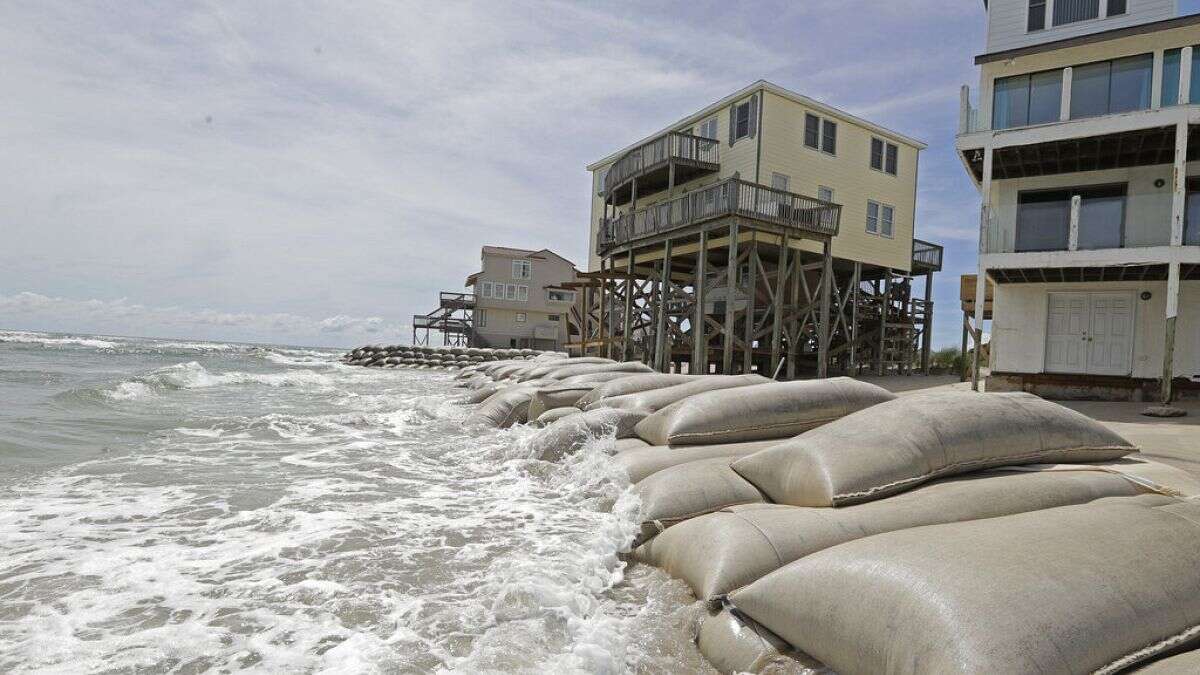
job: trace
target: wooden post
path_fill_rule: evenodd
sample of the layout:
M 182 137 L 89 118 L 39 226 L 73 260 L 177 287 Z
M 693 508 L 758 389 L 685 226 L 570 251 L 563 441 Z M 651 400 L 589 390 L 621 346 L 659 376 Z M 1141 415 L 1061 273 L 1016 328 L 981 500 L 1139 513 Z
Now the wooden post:
M 627 275 L 625 289 L 623 323 L 622 348 L 621 361 L 629 361 L 631 357 L 631 337 L 632 328 L 631 324 L 633 304 L 633 296 L 635 288 L 634 269 L 634 249 L 630 248 L 627 252 Z
M 707 268 L 707 230 L 701 230 L 697 255 L 695 286 L 695 305 L 693 317 L 693 349 L 691 374 L 708 374 L 708 353 L 705 306 L 706 298 Z
M 965 382 L 968 378 L 968 366 L 967 361 L 969 329 L 970 327 L 970 316 L 968 312 L 964 311 L 963 315 L 962 328 L 961 347 L 962 365 L 960 371 L 960 382 Z
M 789 250 L 789 238 L 786 233 L 782 238 L 782 243 L 778 253 L 776 281 L 773 301 L 773 320 L 771 342 L 771 358 L 770 365 L 772 377 L 778 372 L 781 356 L 782 317 L 786 292 Z
M 1169 264 L 1164 343 L 1164 359 L 1160 399 L 1165 406 L 1173 401 L 1174 349 L 1176 333 L 1176 324 L 1178 309 L 1178 299 L 1180 279 L 1180 262 L 1172 262 Z
M 668 372 L 669 368 L 671 352 L 671 341 L 667 338 L 668 316 L 669 312 L 668 299 L 671 294 L 671 271 L 672 241 L 668 238 L 664 243 L 664 258 L 661 264 L 661 273 L 660 290 L 658 296 L 659 311 L 657 317 L 655 340 L 655 358 L 654 367 L 661 372 Z
M 582 294 L 582 298 L 580 350 L 580 356 L 587 356 L 588 341 L 590 330 L 589 320 L 592 299 L 590 287 L 586 285 L 581 288 Z
M 795 255 L 795 260 L 793 265 L 790 283 L 791 289 L 790 298 L 792 302 L 791 308 L 792 316 L 790 323 L 786 371 L 788 380 L 795 379 L 797 372 L 797 362 L 799 355 L 800 327 L 799 306 L 801 295 L 801 276 L 804 272 L 803 257 L 802 253 L 798 250 Z
M 933 303 L 932 298 L 933 272 L 928 272 L 925 279 L 924 300 L 924 325 L 922 335 L 922 343 L 921 366 L 923 372 L 927 377 L 930 373 L 931 363 L 931 351 L 933 320 Z
M 748 256 L 748 267 L 749 277 L 747 287 L 747 300 L 744 330 L 744 343 L 742 371 L 747 374 L 752 373 L 753 359 L 753 339 L 754 335 L 757 288 L 758 242 L 756 233 L 754 238 L 750 243 L 750 250 Z
M 738 274 L 738 239 L 739 233 L 738 223 L 736 219 L 731 224 L 729 228 L 728 259 L 726 270 L 726 278 L 725 313 L 723 331 L 723 344 L 722 373 L 727 374 L 732 373 L 733 357 L 734 327 L 734 294 L 737 288 Z
M 599 293 L 600 292 L 599 300 L 597 304 L 598 312 L 597 316 L 599 344 L 597 350 L 597 355 L 605 354 L 606 344 L 605 340 L 606 332 L 606 316 L 605 312 L 607 301 L 608 288 L 607 287 L 607 259 L 602 257 L 600 261 L 600 269 L 601 273 Z
M 862 262 L 855 262 L 853 267 L 852 280 L 852 285 L 850 290 L 851 316 L 849 358 L 849 366 L 852 373 L 857 374 L 857 350 L 859 337 L 858 332 L 859 326 L 858 315 L 859 295 L 861 279 Z
M 818 378 L 828 378 L 828 365 L 831 334 L 829 316 L 833 272 L 831 246 L 831 239 L 826 239 L 823 243 L 823 263 L 821 280 L 818 337 L 819 342 L 818 367 Z
M 990 252 L 988 248 L 991 213 L 991 199 L 993 164 L 993 150 L 990 142 L 985 143 L 983 173 L 981 184 L 981 210 L 978 265 L 976 286 L 975 309 L 975 321 L 972 329 L 975 345 L 971 374 L 972 390 L 978 391 L 984 318 L 986 301 L 987 265 L 986 254 Z
M 884 273 L 883 289 L 880 295 L 880 330 L 878 340 L 878 349 L 876 367 L 876 374 L 880 376 L 884 375 L 886 367 L 885 362 L 888 313 L 891 298 L 892 272 L 891 268 L 885 268 Z

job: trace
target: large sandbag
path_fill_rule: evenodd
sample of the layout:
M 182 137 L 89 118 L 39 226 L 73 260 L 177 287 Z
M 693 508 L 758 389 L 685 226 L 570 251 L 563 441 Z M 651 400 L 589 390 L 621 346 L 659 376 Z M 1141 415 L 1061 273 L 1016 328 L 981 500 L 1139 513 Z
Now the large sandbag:
M 1113 460 L 1138 451 L 1133 445 L 1103 425 L 1082 414 L 1027 393 L 936 392 L 906 396 L 865 409 L 738 461 L 733 468 L 769 496 L 770 501 L 800 506 L 836 506 L 873 500 L 903 491 L 934 478 L 1010 464 L 1099 462 Z
M 492 382 L 485 385 L 468 393 L 464 400 L 466 403 L 475 404 L 482 403 L 492 396 L 500 391 L 508 388 L 513 385 L 509 384 Z
M 635 437 L 628 437 L 630 438 L 619 439 L 615 441 L 614 453 L 619 454 L 624 451 L 639 448 L 649 447 L 647 443 L 639 438 Z
M 547 379 L 560 380 L 576 376 L 605 373 L 650 373 L 654 372 L 652 368 L 640 362 L 619 362 L 621 363 L 571 364 L 551 371 L 543 376 Z
M 652 413 L 683 399 L 704 392 L 737 387 L 743 387 L 770 382 L 767 378 L 754 374 L 746 375 L 712 375 L 700 377 L 695 380 L 666 387 L 618 396 L 608 397 L 604 401 L 591 404 L 587 409 L 595 409 L 599 407 L 607 407 L 631 410 L 641 410 Z
M 607 372 L 589 373 L 578 375 L 574 375 L 558 381 L 564 384 L 579 384 L 588 383 L 599 386 L 605 383 L 625 378 L 632 377 L 638 375 L 625 372 Z
M 1192 650 L 1163 658 L 1136 669 L 1132 673 L 1136 675 L 1195 675 L 1200 672 L 1200 649 Z
M 748 673 L 780 675 L 834 675 L 829 669 L 812 657 L 795 651 L 785 641 L 746 617 L 740 616 L 726 608 L 705 618 L 698 631 L 697 644 L 702 654 L 721 674 Z
M 476 411 L 466 419 L 468 424 L 481 424 L 492 427 L 507 428 L 527 420 L 529 405 L 534 395 L 543 384 L 539 383 L 510 385 L 488 397 Z
M 617 362 L 610 359 L 598 357 L 583 357 L 566 360 L 557 360 L 546 363 L 532 363 L 522 374 L 518 375 L 518 379 L 530 379 L 543 378 L 551 373 L 567 367 L 595 364 L 613 364 Z
M 572 407 L 558 408 L 546 411 L 535 418 L 530 414 L 531 419 L 537 427 L 545 427 L 559 420 L 571 415 L 579 414 L 579 409 Z
M 673 466 L 650 475 L 635 485 L 634 490 L 641 502 L 641 528 L 633 546 L 639 545 L 675 524 L 734 505 L 763 502 L 764 498 L 758 489 L 731 470 L 729 466 L 733 459 L 728 457 L 716 457 Z
M 586 384 L 584 385 L 552 385 L 541 389 L 534 395 L 529 407 L 528 415 L 529 419 L 536 419 L 549 410 L 569 407 L 578 412 L 574 405 L 582 396 L 591 391 L 593 385 Z
M 600 403 L 602 408 L 603 401 L 608 398 L 657 389 L 684 383 L 705 376 L 653 373 L 631 374 L 600 386 L 576 404 L 582 409 L 587 409 L 591 404 Z
M 529 445 L 534 456 L 545 461 L 556 461 L 579 450 L 590 439 L 614 435 L 617 439 L 631 437 L 635 425 L 646 416 L 644 412 L 604 409 L 594 411 L 582 412 L 570 415 L 551 424 L 530 438 Z
M 1152 495 L 1104 499 L 1091 503 L 996 518 L 902 530 L 860 539 L 807 556 L 730 595 L 731 604 L 797 648 L 821 660 L 839 673 L 1114 673 L 1180 646 L 1200 633 L 1200 502 Z
M 877 404 L 895 399 L 895 395 L 880 387 L 846 377 L 827 379 L 765 383 L 728 390 L 711 391 L 694 395 L 657 412 L 641 422 L 635 430 L 639 437 L 654 445 L 687 445 L 744 442 L 754 440 L 788 438 Z
M 613 462 L 626 472 L 631 483 L 638 483 L 653 474 L 671 467 L 704 459 L 744 457 L 769 447 L 778 441 L 756 441 L 741 443 L 674 447 L 648 445 L 643 439 L 637 439 L 641 443 L 640 447 L 618 446 Z
M 1105 497 L 1138 495 L 1146 491 L 1139 484 L 1114 473 L 1093 470 L 1028 472 L 996 469 L 965 476 L 939 480 L 883 500 L 837 508 L 760 505 L 753 507 L 734 507 L 684 522 L 664 532 L 633 552 L 636 560 L 654 565 L 688 584 L 700 600 L 712 601 L 791 562 L 833 546 L 874 534 L 921 526 L 997 517 L 1037 510 L 1084 503 Z

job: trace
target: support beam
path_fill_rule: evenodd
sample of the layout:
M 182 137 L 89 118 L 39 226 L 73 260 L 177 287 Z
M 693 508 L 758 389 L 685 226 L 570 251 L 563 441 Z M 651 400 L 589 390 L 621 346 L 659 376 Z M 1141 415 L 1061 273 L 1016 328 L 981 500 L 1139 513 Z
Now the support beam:
M 965 382 L 967 379 L 967 360 L 968 342 L 970 322 L 970 314 L 964 311 L 963 315 L 962 326 L 961 347 L 962 365 L 960 371 L 960 382 Z
M 859 300 L 861 281 L 862 262 L 855 262 L 853 266 L 852 283 L 850 291 L 851 315 L 849 355 L 849 367 L 853 375 L 857 373 L 857 352 L 859 340 Z
M 658 298 L 658 309 L 655 338 L 655 358 L 653 366 L 661 372 L 668 372 L 671 359 L 671 341 L 667 335 L 669 304 L 668 298 L 672 295 L 671 268 L 672 250 L 672 241 L 668 238 L 664 243 L 664 258 L 661 264 L 661 277 Z
M 791 289 L 790 295 L 792 302 L 792 316 L 788 332 L 788 342 L 786 372 L 789 380 L 795 379 L 797 372 L 797 363 L 799 355 L 799 344 L 801 337 L 801 322 L 799 314 L 796 310 L 799 304 L 801 296 L 801 277 L 803 273 L 803 257 L 800 251 L 795 251 L 795 263 L 792 265 L 790 285 Z
M 750 251 L 748 257 L 748 269 L 747 300 L 744 329 L 743 372 L 747 374 L 752 373 L 753 357 L 753 348 L 755 321 L 757 293 L 757 283 L 759 260 L 758 254 L 759 250 L 757 237 L 750 242 Z
M 880 296 L 880 322 L 878 340 L 878 350 L 876 356 L 876 374 L 880 376 L 885 375 L 886 363 L 886 347 L 888 312 L 891 299 L 892 283 L 892 269 L 886 268 L 883 286 Z
M 921 368 L 924 375 L 929 376 L 931 365 L 931 351 L 933 323 L 934 317 L 932 296 L 933 280 L 933 271 L 925 275 L 923 318 L 924 324 L 922 330 L 921 361 Z
M 1164 344 L 1164 355 L 1163 370 L 1161 382 L 1161 401 L 1165 406 L 1173 401 L 1174 354 L 1180 278 L 1180 264 L 1172 261 L 1169 265 L 1166 304 L 1166 314 Z
M 722 373 L 727 374 L 732 373 L 734 336 L 734 296 L 737 289 L 738 273 L 738 246 L 739 228 L 736 218 L 729 227 L 728 259 L 726 273 L 725 313 L 723 331 Z
M 785 234 L 778 254 L 775 290 L 773 299 L 771 345 L 771 356 L 770 367 L 773 378 L 778 371 L 781 355 L 782 314 L 784 310 L 789 260 L 789 237 Z
M 622 348 L 621 361 L 628 361 L 631 357 L 631 348 L 632 328 L 631 324 L 633 305 L 633 298 L 636 281 L 634 277 L 634 251 L 632 247 L 627 253 L 627 268 L 626 272 L 623 323 Z
M 990 143 L 985 143 L 983 172 L 981 188 L 982 201 L 980 223 L 979 250 L 975 302 L 975 321 L 972 330 L 975 341 L 975 347 L 971 374 L 972 390 L 979 391 L 979 376 L 981 365 L 982 340 L 986 294 L 987 272 L 986 255 L 988 251 L 988 240 L 991 217 L 992 180 L 994 151 Z
M 706 317 L 705 310 L 707 283 L 708 234 L 706 229 L 700 232 L 699 247 L 697 254 L 694 287 L 695 304 L 693 318 L 693 348 L 691 374 L 708 374 L 708 341 L 706 329 Z
M 829 317 L 833 271 L 833 259 L 831 251 L 831 239 L 826 239 L 823 243 L 823 267 L 821 280 L 818 334 L 819 338 L 817 373 L 819 379 L 828 377 L 829 352 L 831 335 Z

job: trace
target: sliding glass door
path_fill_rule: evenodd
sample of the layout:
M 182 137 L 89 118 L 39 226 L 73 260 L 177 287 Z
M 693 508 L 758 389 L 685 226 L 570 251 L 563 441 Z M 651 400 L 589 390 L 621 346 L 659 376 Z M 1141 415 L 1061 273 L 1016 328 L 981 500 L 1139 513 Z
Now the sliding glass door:
M 1076 246 L 1078 250 L 1119 248 L 1123 247 L 1126 203 L 1126 184 L 1065 188 L 1019 192 L 1016 223 L 1015 252 L 1070 250 L 1071 200 L 1077 194 L 1080 198 L 1080 205 Z

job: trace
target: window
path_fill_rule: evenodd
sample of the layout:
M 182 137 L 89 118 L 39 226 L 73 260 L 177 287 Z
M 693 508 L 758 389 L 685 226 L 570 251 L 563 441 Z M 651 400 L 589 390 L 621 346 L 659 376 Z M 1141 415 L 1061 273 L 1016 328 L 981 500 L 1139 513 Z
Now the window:
M 822 151 L 832 155 L 836 155 L 837 127 L 836 123 L 829 120 L 822 120 Z
M 869 200 L 867 209 L 866 230 L 868 233 L 875 234 L 879 233 L 879 218 L 880 204 Z
M 531 279 L 531 261 L 527 260 L 514 260 L 512 263 L 512 279 Z
M 1053 25 L 1058 26 L 1098 18 L 1100 5 L 1100 0 L 1055 0 L 1053 10 Z
M 606 178 L 612 166 L 597 170 L 596 175 L 597 180 L 596 187 L 596 192 L 597 196 L 602 196 L 605 189 Z
M 805 114 L 805 130 L 804 145 L 814 149 L 819 149 L 820 126 L 820 122 L 819 118 L 811 114 Z
M 1027 32 L 1033 32 L 1045 29 L 1046 0 L 1030 0 L 1028 9 Z
M 1106 16 L 1111 17 L 1125 14 L 1127 10 L 1127 0 L 1108 0 Z
M 998 130 L 1056 121 L 1060 119 L 1062 92 L 1062 70 L 1055 70 L 994 80 L 993 129 Z
M 772 178 L 771 187 L 776 190 L 784 191 L 788 191 L 789 187 L 790 178 L 786 175 L 778 173 L 772 173 Z
M 521 302 L 526 302 L 528 299 L 528 286 L 524 285 L 516 285 L 517 293 L 517 300 Z
M 1077 239 L 1077 249 L 1118 248 L 1122 246 L 1126 195 L 1126 185 L 1112 186 L 1085 187 L 1023 192 L 1018 195 L 1015 250 L 1019 252 L 1065 250 L 1069 249 L 1071 206 L 1072 197 L 1077 194 L 1081 198 Z
M 1181 49 L 1176 49 L 1165 50 L 1164 54 L 1160 105 L 1164 107 L 1178 105 L 1181 68 Z M 1200 47 L 1195 47 L 1196 54 L 1193 58 L 1191 70 L 1191 80 L 1192 84 L 1188 103 L 1195 104 L 1200 102 L 1200 58 Z
M 834 192 L 831 188 L 823 186 L 818 186 L 818 199 L 827 202 L 834 202 Z
M 750 136 L 751 120 L 751 101 L 747 101 L 739 104 L 734 107 L 734 118 L 733 125 L 734 134 L 732 140 L 736 140 Z
M 1184 245 L 1191 246 L 1200 246 L 1200 180 L 1193 178 L 1188 180 L 1185 207 L 1185 216 Z
M 505 284 L 506 292 L 505 299 L 515 301 L 517 298 L 517 285 L 513 284 Z
M 556 322 L 556 323 L 560 321 L 560 315 L 556 314 L 550 314 L 547 316 L 547 320 L 551 322 Z
M 492 295 L 492 290 L 493 284 L 489 281 L 484 281 L 481 285 L 480 293 L 483 298 L 490 298 Z
M 880 235 L 891 238 L 894 232 L 894 208 L 886 205 L 881 205 Z
M 554 302 L 566 302 L 573 303 L 575 300 L 575 291 L 568 291 L 552 289 L 548 289 L 547 294 L 547 300 Z
M 476 309 L 474 313 L 475 320 L 478 327 L 487 327 L 487 313 L 485 309 Z
M 894 234 L 894 207 L 869 200 L 867 210 L 866 231 L 871 234 L 876 234 L 891 238 Z
M 1076 119 L 1121 112 L 1149 109 L 1153 59 L 1151 53 L 1137 56 L 1074 67 L 1071 97 L 1071 118 Z
M 896 176 L 898 165 L 898 148 L 895 144 L 889 143 L 877 138 L 871 138 L 871 151 L 870 162 L 871 168 L 891 174 Z
M 525 312 L 517 312 L 515 315 L 515 322 L 520 324 L 526 322 L 527 316 Z
M 717 140 L 717 118 L 714 116 L 702 122 L 699 127 L 698 136 L 705 138 Z

